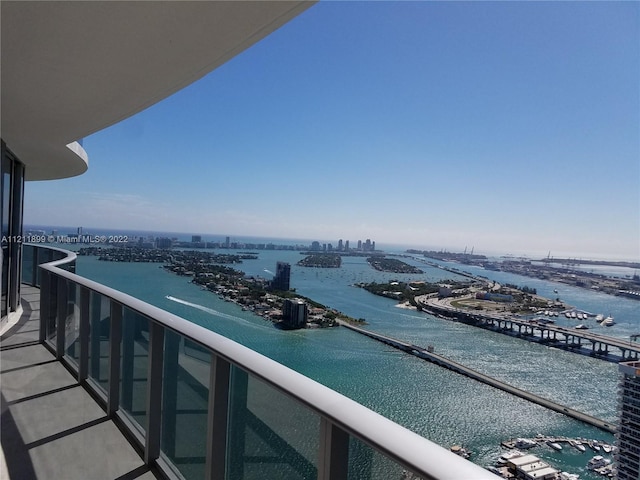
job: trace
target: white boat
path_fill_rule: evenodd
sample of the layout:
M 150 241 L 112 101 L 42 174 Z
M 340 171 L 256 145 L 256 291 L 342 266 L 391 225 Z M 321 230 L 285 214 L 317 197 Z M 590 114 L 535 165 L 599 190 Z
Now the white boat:
M 576 326 L 573 328 L 578 329 L 585 329 L 585 330 L 589 328 L 589 327 L 583 324 L 580 324 Z
M 548 441 L 547 444 L 552 448 L 557 451 L 561 451 L 562 450 L 562 446 L 559 443 L 555 442 Z
M 567 318 L 571 318 L 571 316 L 570 312 L 565 312 L 566 319 Z
M 615 324 L 613 317 L 609 316 L 608 316 L 599 324 L 602 326 L 611 326 Z
M 611 445 L 607 444 L 603 444 L 602 446 L 602 450 L 606 453 L 611 453 L 612 449 Z
M 513 449 L 501 455 L 497 461 L 498 465 L 505 465 L 509 460 L 520 457 L 524 455 L 521 451 Z
M 526 438 L 519 438 L 515 440 L 515 445 L 517 448 L 528 449 L 534 447 L 538 445 L 536 441 Z
M 597 314 L 595 318 L 596 321 L 599 322 L 603 321 L 604 319 L 604 315 L 602 314 Z
M 577 440 L 572 443 L 574 447 L 582 453 L 586 451 L 586 447 L 579 441 Z
M 560 480 L 579 480 L 579 476 L 580 475 L 567 472 L 560 472 L 559 479 Z
M 571 312 L 570 314 L 571 318 L 575 319 L 577 316 L 576 312 Z
M 594 470 L 608 465 L 612 462 L 610 461 L 612 460 L 606 459 L 600 455 L 596 455 L 588 462 L 587 467 L 590 470 Z

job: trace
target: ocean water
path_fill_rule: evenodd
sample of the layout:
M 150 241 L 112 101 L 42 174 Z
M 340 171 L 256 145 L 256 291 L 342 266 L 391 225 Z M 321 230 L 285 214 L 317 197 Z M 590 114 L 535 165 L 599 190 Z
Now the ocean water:
M 99 262 L 95 257 L 78 257 L 77 268 L 79 274 L 130 294 L 228 337 L 320 382 L 445 447 L 460 443 L 473 452 L 472 461 L 485 466 L 491 464 L 501 451 L 500 442 L 515 437 L 532 437 L 538 434 L 591 438 L 613 443 L 613 436 L 587 425 L 396 350 L 344 328 L 286 331 L 275 329 L 271 323 L 190 283 L 189 279 L 168 273 L 157 264 Z M 320 269 L 299 267 L 294 264 L 303 256 L 296 251 L 260 251 L 259 258 L 234 266 L 249 275 L 271 278 L 277 261 L 286 261 L 292 264 L 291 284 L 299 293 L 356 318 L 365 318 L 369 329 L 423 346 L 432 345 L 438 353 L 514 385 L 614 423 L 617 416 L 616 406 L 617 368 L 615 364 L 531 343 L 504 335 L 437 318 L 421 312 L 398 308 L 393 300 L 378 297 L 352 285 L 358 282 L 401 280 L 436 280 L 459 277 L 455 274 L 422 264 L 419 259 L 406 260 L 426 271 L 421 275 L 380 273 L 370 268 L 364 257 L 344 257 L 341 269 Z M 618 323 L 610 328 L 601 327 L 606 334 L 623 337 L 640 332 L 639 304 L 635 301 L 520 276 L 457 265 L 461 269 L 503 282 L 536 287 L 539 294 L 553 298 L 558 297 L 582 310 L 613 315 Z M 583 479 L 600 478 L 585 469 L 592 455 L 565 448 L 561 453 L 541 446 L 531 452 L 561 469 L 580 474 Z

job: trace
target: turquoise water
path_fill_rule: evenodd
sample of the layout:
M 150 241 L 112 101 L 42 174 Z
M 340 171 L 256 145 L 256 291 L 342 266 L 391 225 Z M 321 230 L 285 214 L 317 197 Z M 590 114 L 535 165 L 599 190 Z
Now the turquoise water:
M 538 434 L 593 438 L 613 443 L 613 436 L 559 414 L 433 365 L 345 329 L 283 331 L 275 329 L 272 324 L 190 283 L 189 279 L 168 273 L 156 264 L 134 264 L 101 262 L 91 257 L 79 257 L 77 267 L 79 274 L 123 291 L 233 339 L 330 387 L 445 447 L 460 443 L 474 453 L 471 460 L 482 465 L 489 465 L 499 454 L 501 441 L 516 437 L 532 437 Z M 423 275 L 401 275 L 373 271 L 362 257 L 345 257 L 341 269 L 310 269 L 294 266 L 301 254 L 290 251 L 261 251 L 258 260 L 249 260 L 237 267 L 249 274 L 270 278 L 278 260 L 292 263 L 291 284 L 300 293 L 354 317 L 365 317 L 370 329 L 423 346 L 433 345 L 436 352 L 512 384 L 603 419 L 615 422 L 617 371 L 615 364 L 538 345 L 507 336 L 436 318 L 426 314 L 396 307 L 394 301 L 375 296 L 351 285 L 356 282 L 456 278 L 455 274 L 421 264 L 418 259 L 408 261 L 426 270 Z M 614 315 L 618 324 L 605 330 L 607 334 L 624 337 L 639 331 L 637 302 L 519 276 L 463 267 L 467 270 L 496 280 L 535 287 L 541 295 L 560 298 L 583 310 Z M 565 448 L 562 453 L 541 447 L 531 452 L 558 467 L 581 475 L 583 479 L 597 478 L 586 471 L 585 465 L 592 455 Z M 167 295 L 195 305 L 199 308 L 167 299 Z

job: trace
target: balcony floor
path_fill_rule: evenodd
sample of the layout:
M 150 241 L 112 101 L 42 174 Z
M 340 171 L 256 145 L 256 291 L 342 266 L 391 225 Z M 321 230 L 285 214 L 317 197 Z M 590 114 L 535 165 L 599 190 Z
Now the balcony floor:
M 22 285 L 22 301 L 23 313 L 19 321 L 0 337 L 0 390 L 1 394 L 0 433 L 2 451 L 0 455 L 0 478 L 27 480 L 35 479 L 124 480 L 162 478 L 148 468 L 136 451 L 105 412 L 51 352 L 38 342 L 39 326 L 39 289 Z

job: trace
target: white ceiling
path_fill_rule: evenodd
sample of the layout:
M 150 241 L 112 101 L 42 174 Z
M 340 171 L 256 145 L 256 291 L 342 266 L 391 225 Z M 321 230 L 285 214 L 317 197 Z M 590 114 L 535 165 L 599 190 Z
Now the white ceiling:
M 26 166 L 28 181 L 69 177 L 83 173 L 87 167 L 87 159 L 69 149 L 67 145 L 126 118 L 163 99 L 198 79 L 261 39 L 309 7 L 313 2 L 285 1 L 11 1 L 1 0 L 0 5 L 1 31 L 0 51 L 1 55 L 1 135 L 7 146 Z

